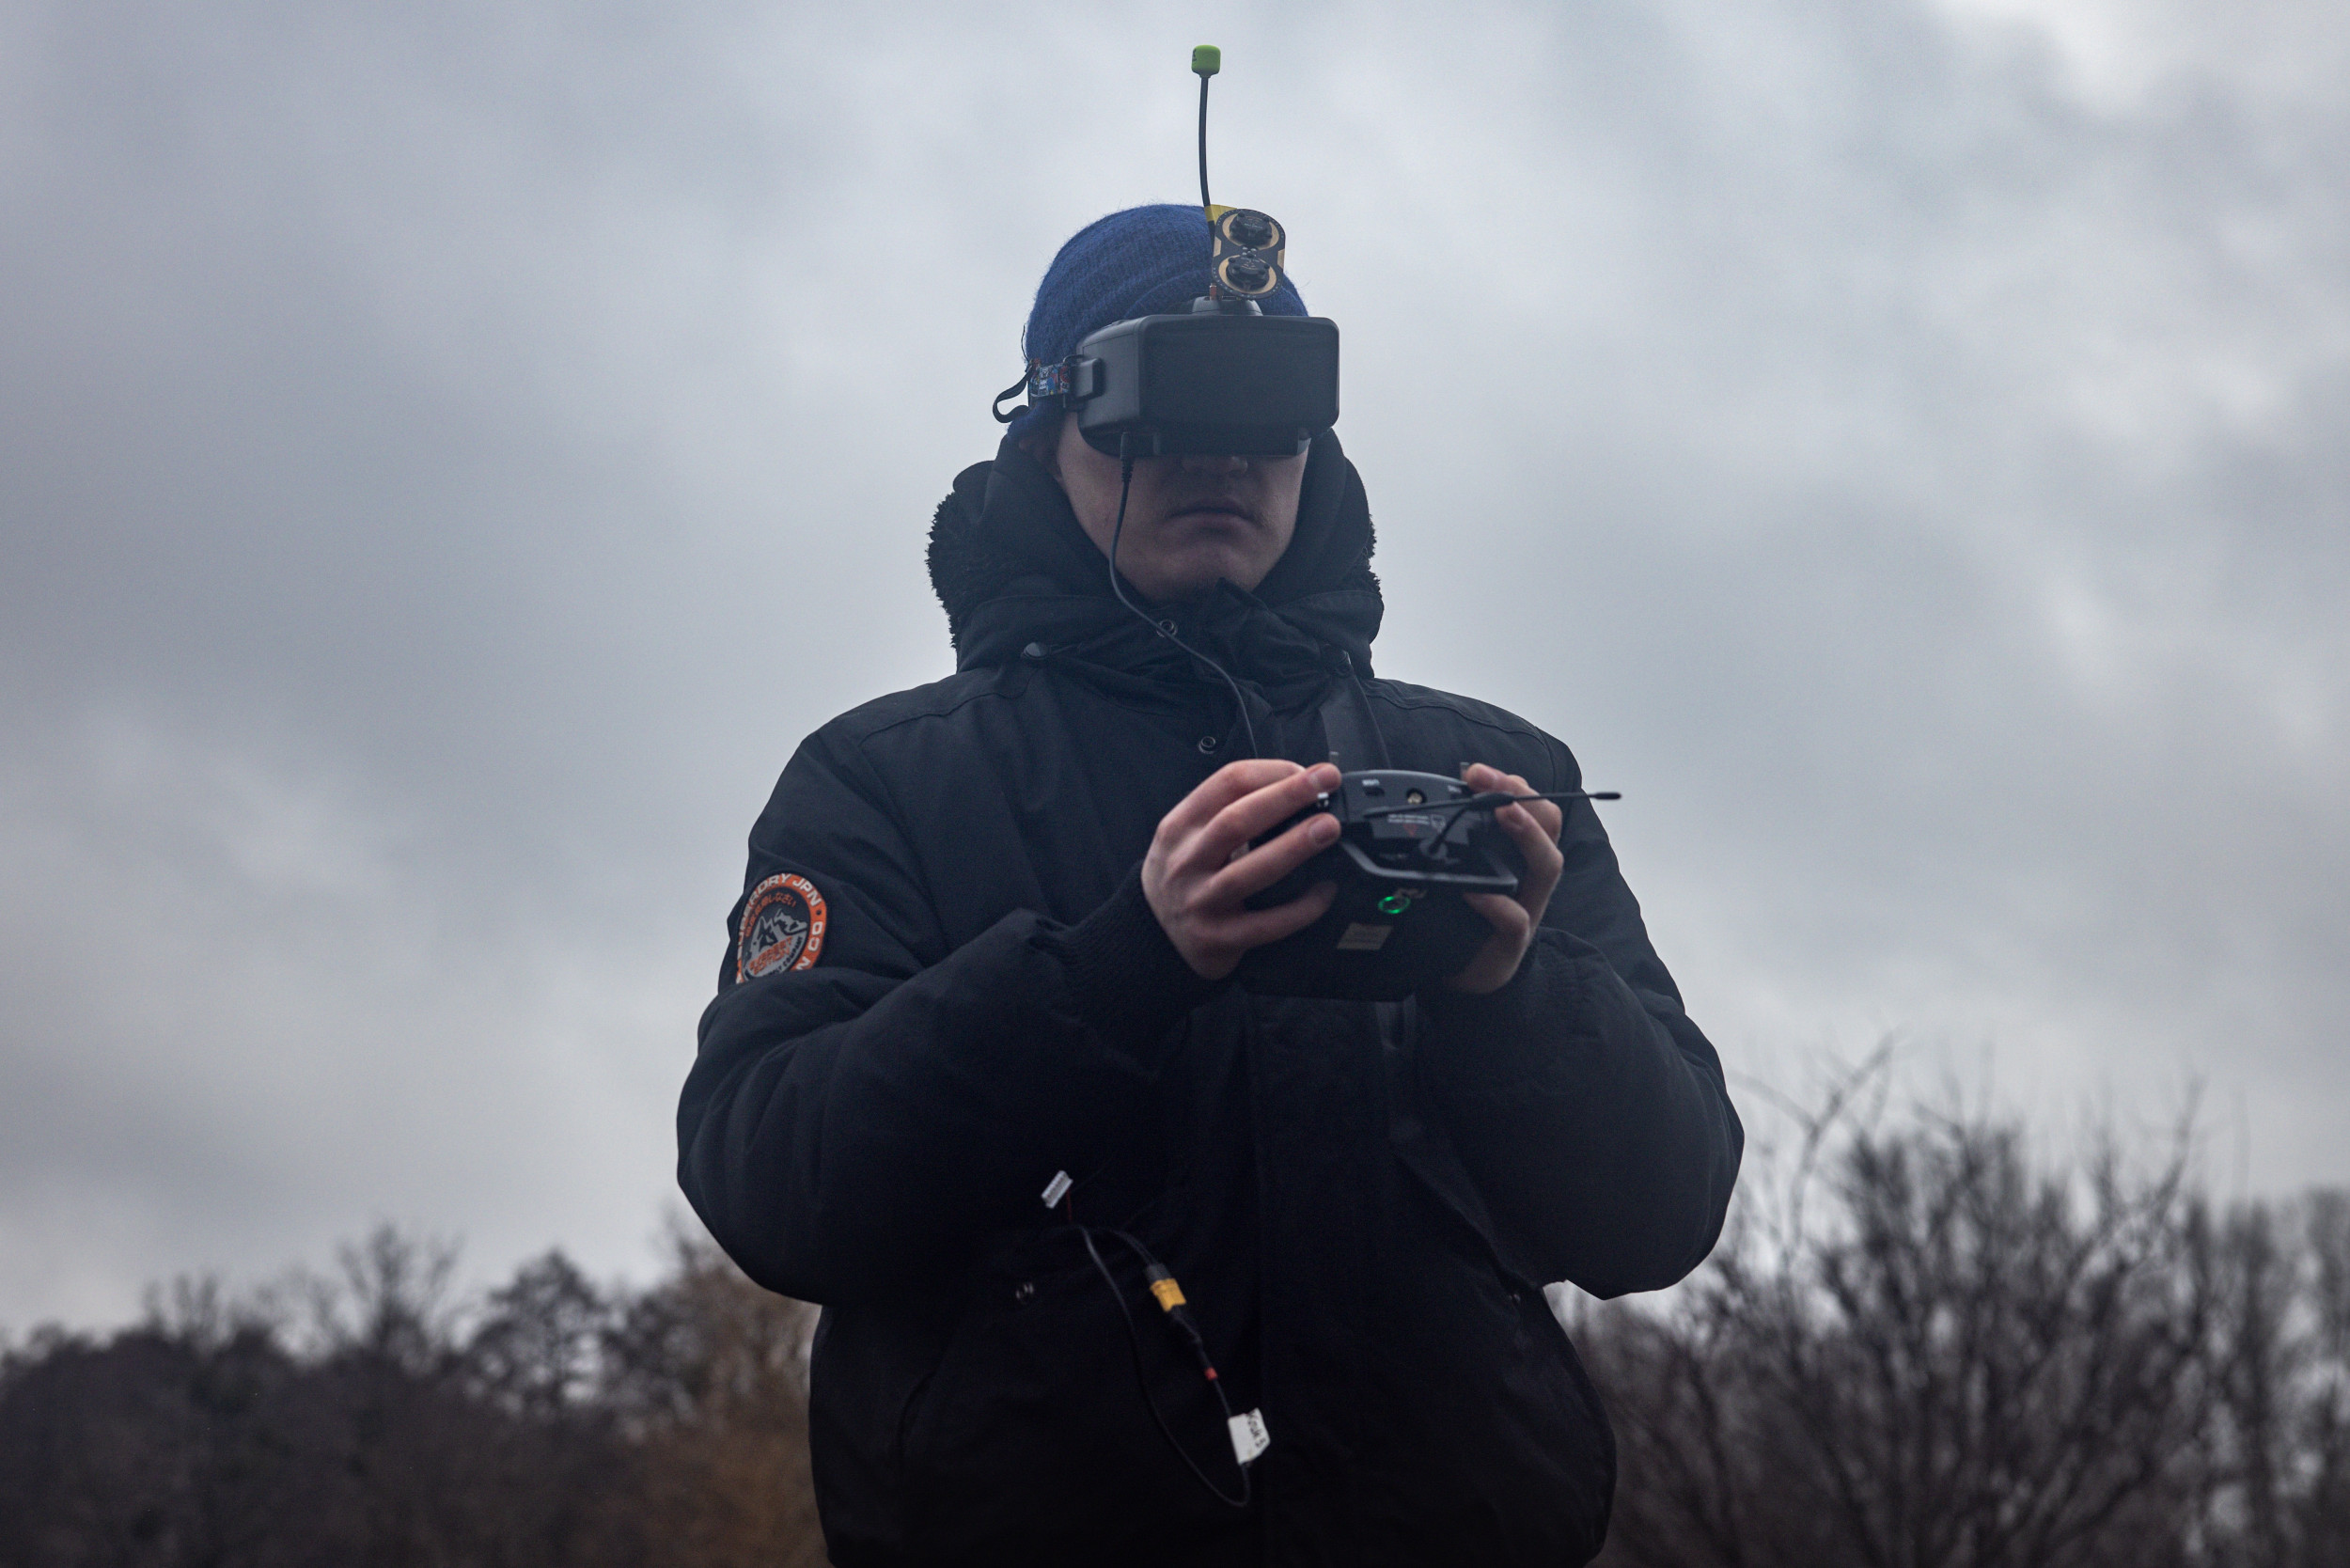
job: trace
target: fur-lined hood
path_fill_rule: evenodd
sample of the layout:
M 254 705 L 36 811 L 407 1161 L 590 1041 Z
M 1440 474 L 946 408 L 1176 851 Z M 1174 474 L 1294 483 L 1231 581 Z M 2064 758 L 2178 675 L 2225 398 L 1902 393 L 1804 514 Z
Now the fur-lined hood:
M 1111 589 L 1102 552 L 1083 531 L 1058 480 L 1009 437 L 995 460 L 964 469 L 936 510 L 929 540 L 928 565 L 963 669 L 1007 664 L 1034 644 L 1146 677 L 1189 663 L 1119 604 Z M 1297 530 L 1287 552 L 1253 595 L 1224 584 L 1199 604 L 1177 612 L 1186 636 L 1234 665 L 1233 674 L 1277 685 L 1308 667 L 1326 669 L 1328 650 L 1342 651 L 1364 675 L 1385 607 L 1370 564 L 1375 541 L 1363 485 L 1334 434 L 1324 431 L 1313 442 L 1301 495 Z

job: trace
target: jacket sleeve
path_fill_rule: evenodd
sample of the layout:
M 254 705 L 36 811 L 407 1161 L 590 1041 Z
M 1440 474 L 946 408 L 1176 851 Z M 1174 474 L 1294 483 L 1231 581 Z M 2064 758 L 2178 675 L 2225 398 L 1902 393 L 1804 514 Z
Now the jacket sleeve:
M 1718 1237 L 1742 1154 L 1743 1136 L 1715 1049 L 1684 1012 L 1677 987 L 1651 946 L 1638 910 L 1590 802 L 1568 802 L 1560 841 L 1566 866 L 1535 940 L 1512 980 L 1488 996 L 1431 996 L 1421 1058 L 1424 1082 L 1506 1246 L 1538 1279 L 1565 1279 L 1602 1298 L 1672 1285 L 1703 1260 Z M 1566 748 L 1552 740 L 1551 791 L 1580 789 L 1580 771 Z
M 678 1108 L 681 1187 L 712 1233 L 753 1279 L 814 1302 L 847 1303 L 957 1262 L 983 1232 L 1032 1216 L 1056 1169 L 1079 1172 L 1152 1082 L 1179 1019 L 1211 989 L 1185 966 L 1147 907 L 1135 874 L 1089 917 L 1070 927 L 1018 910 L 950 950 L 924 883 L 921 864 L 880 779 L 855 741 L 834 726 L 810 738 L 791 761 L 752 835 L 745 893 L 782 872 L 803 876 L 823 901 L 827 929 L 815 964 L 738 979 L 744 902 L 736 903 L 719 993 L 701 1017 L 698 1052 Z

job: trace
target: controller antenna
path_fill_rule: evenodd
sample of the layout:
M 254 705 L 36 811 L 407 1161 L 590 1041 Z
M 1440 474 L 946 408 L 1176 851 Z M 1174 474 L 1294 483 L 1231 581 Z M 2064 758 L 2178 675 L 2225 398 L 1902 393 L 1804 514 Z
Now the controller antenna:
M 1191 69 L 1200 79 L 1198 141 L 1198 153 L 1201 205 L 1208 221 L 1213 225 L 1214 218 L 1209 195 L 1206 136 L 1209 86 L 1210 78 L 1220 71 L 1220 48 L 1211 45 L 1198 45 L 1193 49 Z

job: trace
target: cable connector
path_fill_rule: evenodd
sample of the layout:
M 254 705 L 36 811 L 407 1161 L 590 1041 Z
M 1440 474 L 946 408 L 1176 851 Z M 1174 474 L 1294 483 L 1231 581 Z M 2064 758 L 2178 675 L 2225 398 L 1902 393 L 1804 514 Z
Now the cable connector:
M 1177 1280 L 1163 1264 L 1152 1262 L 1146 1270 L 1150 1291 L 1164 1311 L 1172 1314 L 1185 1304 L 1186 1299 Z
M 1225 1388 L 1174 1276 L 1138 1239 L 1124 1231 L 1079 1225 L 1075 1228 L 1096 1269 L 1109 1290 L 1125 1326 L 1144 1403 L 1166 1442 L 1201 1485 L 1228 1508 L 1246 1509 L 1251 1494 L 1249 1465 L 1266 1442 L 1261 1411 L 1234 1416 Z M 1152 1393 L 1134 1315 L 1096 1241 L 1096 1233 L 1117 1239 L 1142 1263 L 1148 1288 L 1170 1325 L 1188 1346 L 1224 1418 L 1231 1440 L 1240 1483 L 1237 1493 L 1228 1493 L 1214 1481 L 1176 1437 Z

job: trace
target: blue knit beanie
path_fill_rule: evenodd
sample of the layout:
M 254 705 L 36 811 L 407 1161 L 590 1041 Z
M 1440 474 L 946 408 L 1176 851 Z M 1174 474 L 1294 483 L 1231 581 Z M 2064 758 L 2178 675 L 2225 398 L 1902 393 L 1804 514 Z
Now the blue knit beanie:
M 1068 357 L 1087 336 L 1113 322 L 1150 314 L 1181 313 L 1209 290 L 1211 241 L 1206 216 L 1198 205 L 1156 204 L 1117 212 L 1088 225 L 1062 245 L 1041 281 L 1023 336 L 1024 354 L 1030 366 L 1054 366 Z M 1058 394 L 1036 400 L 1010 424 L 1010 434 L 1023 440 L 1062 412 L 1066 400 Z M 1259 303 L 1265 315 L 1304 316 L 1309 313 L 1293 284 L 1285 275 L 1277 290 Z

